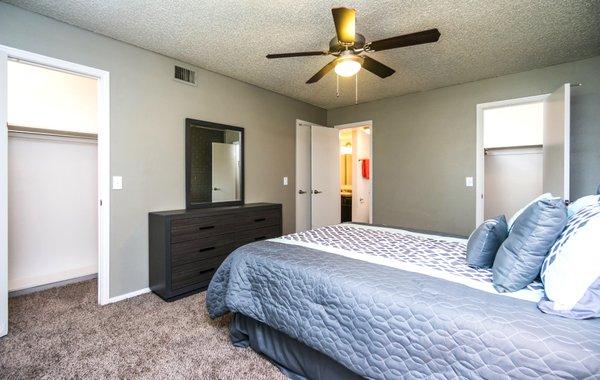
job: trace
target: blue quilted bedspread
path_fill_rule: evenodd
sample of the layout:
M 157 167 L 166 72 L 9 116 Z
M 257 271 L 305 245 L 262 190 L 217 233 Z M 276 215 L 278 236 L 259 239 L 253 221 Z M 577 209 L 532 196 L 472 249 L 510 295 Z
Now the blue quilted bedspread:
M 489 379 L 518 378 L 600 378 L 600 319 L 578 321 L 545 314 L 539 311 L 534 302 L 492 294 L 457 283 L 419 273 L 366 262 L 301 246 L 265 241 L 244 246 L 229 256 L 216 273 L 208 289 L 206 303 L 209 314 L 214 318 L 229 312 L 241 313 L 264 323 L 331 357 L 357 374 L 371 378 L 485 378 Z

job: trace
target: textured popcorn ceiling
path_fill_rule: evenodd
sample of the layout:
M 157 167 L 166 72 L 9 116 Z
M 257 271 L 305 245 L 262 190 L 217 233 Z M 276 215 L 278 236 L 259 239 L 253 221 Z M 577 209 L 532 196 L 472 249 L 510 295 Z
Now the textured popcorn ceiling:
M 364 34 L 369 41 L 437 27 L 442 35 L 438 43 L 397 49 L 370 55 L 395 69 L 397 73 L 384 80 L 362 70 L 358 78 L 359 102 L 363 102 L 528 70 L 584 58 L 600 54 L 600 0 L 488 0 L 397 1 L 257 0 L 210 0 L 206 1 L 174 0 L 8 0 L 13 4 L 98 33 L 102 34 L 295 98 L 329 109 L 354 103 L 354 79 L 340 79 L 341 95 L 335 98 L 335 76 L 331 73 L 316 84 L 308 85 L 304 82 L 329 61 L 332 57 L 311 57 L 268 60 L 263 56 L 271 53 L 326 49 L 335 32 L 330 10 L 334 6 L 349 6 L 357 9 L 357 32 Z

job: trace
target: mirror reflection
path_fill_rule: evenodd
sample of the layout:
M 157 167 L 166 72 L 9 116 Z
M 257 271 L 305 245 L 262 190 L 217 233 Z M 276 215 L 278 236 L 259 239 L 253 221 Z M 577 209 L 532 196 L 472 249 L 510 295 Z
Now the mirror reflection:
M 240 201 L 242 200 L 242 156 L 242 132 L 238 130 L 191 124 L 188 136 L 188 163 L 190 167 L 188 173 L 189 177 L 189 203 L 194 204 Z

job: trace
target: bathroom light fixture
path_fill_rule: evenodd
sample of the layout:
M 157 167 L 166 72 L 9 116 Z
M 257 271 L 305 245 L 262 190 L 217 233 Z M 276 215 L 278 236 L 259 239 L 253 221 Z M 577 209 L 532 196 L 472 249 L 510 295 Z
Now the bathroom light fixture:
M 344 155 L 345 154 L 352 154 L 352 146 L 349 142 L 340 148 L 340 154 Z

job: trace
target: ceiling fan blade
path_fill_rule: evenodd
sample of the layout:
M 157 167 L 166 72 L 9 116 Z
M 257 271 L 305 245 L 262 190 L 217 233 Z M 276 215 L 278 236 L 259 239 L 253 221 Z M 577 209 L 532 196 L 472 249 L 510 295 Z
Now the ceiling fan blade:
M 389 38 L 371 42 L 368 46 L 368 50 L 375 51 L 379 51 L 403 47 L 422 44 L 435 42 L 438 41 L 441 34 L 437 28 L 423 31 Z
M 311 51 L 309 52 L 303 52 L 287 53 L 273 54 L 269 54 L 265 57 L 269 59 L 278 58 L 298 57 L 309 56 L 315 56 L 328 55 L 329 53 L 330 52 L 322 51 Z
M 381 78 L 385 78 L 395 73 L 395 70 L 383 64 L 378 61 L 367 56 L 363 56 L 364 60 L 362 66 L 365 69 L 380 77 Z
M 333 8 L 332 10 L 338 41 L 345 44 L 353 44 L 355 41 L 355 15 L 356 11 L 353 9 L 340 7 L 342 8 Z
M 334 59 L 334 60 L 330 62 L 326 65 L 312 77 L 305 83 L 310 84 L 317 82 L 335 67 L 335 62 L 336 64 L 337 59 Z

